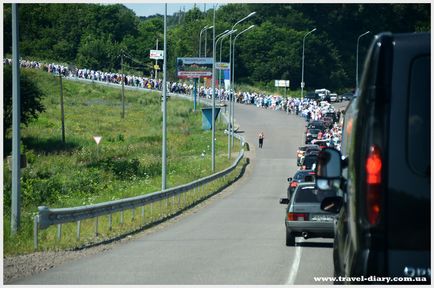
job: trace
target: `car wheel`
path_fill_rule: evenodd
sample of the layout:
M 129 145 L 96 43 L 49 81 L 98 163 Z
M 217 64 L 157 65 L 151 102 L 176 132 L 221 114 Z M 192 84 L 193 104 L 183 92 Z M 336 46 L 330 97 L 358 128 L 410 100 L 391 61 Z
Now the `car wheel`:
M 286 246 L 295 246 L 295 236 L 290 231 L 286 230 Z

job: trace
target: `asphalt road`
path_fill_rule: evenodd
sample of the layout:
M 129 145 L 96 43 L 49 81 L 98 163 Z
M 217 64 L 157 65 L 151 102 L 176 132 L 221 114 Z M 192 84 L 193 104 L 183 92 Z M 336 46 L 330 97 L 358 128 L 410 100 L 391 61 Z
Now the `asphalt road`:
M 154 233 L 140 236 L 113 249 L 64 264 L 42 273 L 9 284 L 219 284 L 332 284 L 328 282 L 316 283 L 313 277 L 322 276 L 333 276 L 332 249 L 333 239 L 297 239 L 298 243 L 296 247 L 285 247 L 284 206 L 278 203 L 280 198 L 286 196 L 286 178 L 293 175 L 297 168 L 295 156 L 297 147 L 303 142 L 303 132 L 305 123 L 301 118 L 281 112 L 265 110 L 248 105 L 236 105 L 236 119 L 251 148 L 251 164 L 245 176 L 220 198 L 193 214 Z M 260 131 L 265 133 L 264 147 L 259 150 L 257 136 Z

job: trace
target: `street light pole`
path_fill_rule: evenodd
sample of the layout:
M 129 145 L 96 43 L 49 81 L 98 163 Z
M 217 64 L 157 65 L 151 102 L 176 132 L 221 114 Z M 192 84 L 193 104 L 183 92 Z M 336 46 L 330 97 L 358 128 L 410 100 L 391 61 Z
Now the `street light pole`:
M 202 34 L 208 27 L 209 26 L 205 26 L 200 32 L 199 48 L 198 58 L 199 57 L 201 56 L 201 40 Z
M 202 33 L 209 28 L 207 24 L 206 26 L 201 29 L 200 33 L 199 46 L 199 51 L 198 56 L 200 59 L 201 55 L 201 41 Z M 196 94 L 200 94 L 200 78 L 196 79 L 194 79 L 194 82 L 196 86 Z M 199 104 L 200 102 L 200 95 L 197 95 L 199 100 Z
M 162 110 L 163 114 L 162 133 L 162 190 L 166 190 L 166 173 L 167 157 L 166 153 L 167 129 L 167 110 L 166 112 L 167 104 L 167 82 L 166 84 L 167 76 L 167 65 L 166 67 L 167 61 L 167 3 L 165 4 L 164 25 L 164 35 L 163 68 L 163 105 Z
M 21 186 L 20 181 L 21 173 L 20 169 L 21 165 L 20 152 L 20 122 L 21 118 L 20 75 L 19 50 L 19 17 L 18 4 L 14 3 L 12 5 L 12 178 L 11 211 L 11 236 L 15 236 L 20 227 L 21 205 Z
M 236 35 L 234 39 L 233 47 L 232 56 L 233 69 L 231 75 L 232 80 L 232 84 L 234 95 L 235 93 L 234 79 L 235 71 L 235 47 L 236 39 L 242 34 L 256 26 L 254 25 L 252 25 L 250 26 Z M 235 98 L 234 100 L 232 110 L 232 132 L 234 132 L 234 114 L 235 102 Z M 231 144 L 233 147 L 234 139 L 234 133 L 232 133 L 231 138 Z
M 313 29 L 307 33 L 305 35 L 303 38 L 302 58 L 302 72 L 301 89 L 301 99 L 303 99 L 303 89 L 305 85 L 304 80 L 304 54 L 305 40 L 307 36 L 317 30 L 317 28 L 315 28 Z
M 215 70 L 215 54 L 216 56 L 215 49 L 216 45 L 215 26 L 216 10 L 216 6 L 214 3 L 213 10 L 213 59 L 212 86 L 212 173 L 216 172 L 215 171 Z M 205 46 L 206 48 L 206 43 Z
M 204 47 L 204 57 L 206 57 L 207 53 L 207 34 L 206 30 L 214 28 L 214 24 L 213 26 L 211 26 L 206 29 L 205 29 L 204 33 L 205 31 L 204 40 L 205 40 Z
M 368 31 L 358 36 L 357 42 L 356 55 L 356 95 L 358 94 L 359 86 L 358 68 L 358 64 L 359 46 L 359 42 L 360 38 L 370 33 L 370 31 Z
M 218 44 L 218 41 L 220 41 L 220 50 L 219 59 L 219 63 L 221 63 L 222 59 L 221 60 L 222 48 L 222 43 L 224 39 L 225 38 L 231 34 L 232 34 L 238 30 L 236 29 L 234 30 L 226 30 L 224 33 L 224 35 L 221 35 L 216 41 L 216 48 Z M 221 78 L 220 76 L 221 74 L 219 70 L 218 85 L 218 90 L 219 92 L 221 88 L 220 84 L 221 82 Z
M 231 118 L 233 107 L 232 98 L 232 88 L 230 85 L 229 92 L 229 113 L 228 134 L 228 159 L 230 159 L 231 155 L 231 133 L 229 132 L 233 132 L 233 130 Z M 232 33 L 230 36 L 229 60 L 230 74 L 231 75 L 233 74 L 232 63 Z M 251 12 L 250 14 L 238 21 L 233 25 L 231 30 L 233 31 L 236 25 L 247 19 L 257 13 L 255 12 Z

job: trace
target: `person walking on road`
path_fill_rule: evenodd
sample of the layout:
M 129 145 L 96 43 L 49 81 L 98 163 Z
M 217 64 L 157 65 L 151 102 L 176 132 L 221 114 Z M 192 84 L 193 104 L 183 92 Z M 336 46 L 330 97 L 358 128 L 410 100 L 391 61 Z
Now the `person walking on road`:
M 261 132 L 259 134 L 259 148 L 262 148 L 264 139 L 264 134 L 265 133 Z

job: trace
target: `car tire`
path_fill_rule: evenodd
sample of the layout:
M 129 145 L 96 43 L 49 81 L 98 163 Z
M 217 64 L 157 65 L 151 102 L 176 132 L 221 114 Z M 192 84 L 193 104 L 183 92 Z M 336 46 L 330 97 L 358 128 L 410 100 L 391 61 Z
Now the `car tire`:
M 295 246 L 295 237 L 293 233 L 287 230 L 286 231 L 286 246 L 290 247 Z

